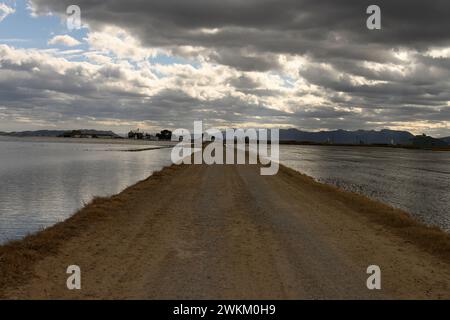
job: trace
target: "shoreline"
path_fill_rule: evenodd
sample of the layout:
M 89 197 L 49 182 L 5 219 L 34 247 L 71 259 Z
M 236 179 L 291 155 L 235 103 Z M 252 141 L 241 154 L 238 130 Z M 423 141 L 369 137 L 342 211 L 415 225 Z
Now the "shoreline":
M 181 222 L 169 217 L 166 210 L 171 211 L 175 206 L 177 215 L 184 210 L 190 215 L 196 215 L 199 211 L 194 208 L 190 211 L 187 207 L 193 203 L 207 201 L 200 195 L 192 194 L 188 202 L 181 201 L 178 205 L 173 204 L 177 195 L 164 196 L 164 192 L 151 193 L 156 189 L 170 190 L 169 181 L 182 189 L 193 179 L 198 183 L 209 184 L 202 176 L 204 172 L 214 170 L 220 179 L 220 189 L 232 182 L 242 184 L 239 180 L 244 178 L 253 183 L 263 183 L 260 188 L 282 186 L 289 189 L 294 196 L 299 190 L 311 199 L 307 205 L 311 208 L 303 213 L 305 219 L 311 223 L 307 230 L 316 228 L 325 234 L 317 238 L 321 241 L 343 241 L 353 239 L 349 234 L 356 233 L 361 237 L 366 233 L 381 243 L 392 242 L 392 246 L 398 246 L 400 255 L 409 254 L 418 260 L 434 259 L 446 270 L 450 270 L 450 235 L 436 227 L 427 226 L 417 221 L 405 212 L 359 194 L 344 191 L 334 186 L 317 182 L 313 178 L 281 165 L 278 176 L 266 178 L 255 176 L 249 166 L 223 166 L 210 169 L 204 166 L 172 165 L 127 188 L 119 194 L 106 198 L 97 198 L 66 220 L 33 235 L 0 246 L 0 298 L 47 298 L 36 290 L 36 286 L 49 287 L 45 294 L 51 297 L 80 298 L 77 294 L 60 288 L 56 290 L 50 278 L 36 274 L 38 267 L 47 261 L 61 260 L 61 251 L 74 252 L 73 247 L 67 248 L 67 242 L 81 243 L 80 250 L 92 251 L 91 244 L 114 236 L 112 229 L 121 231 L 123 225 L 128 223 L 131 231 L 138 227 L 127 219 L 127 213 L 136 220 L 149 219 L 154 222 L 155 217 L 164 217 L 176 226 Z M 274 216 L 279 208 L 284 209 L 288 208 L 286 219 L 291 219 L 290 215 L 295 213 L 288 200 L 275 202 L 263 207 L 262 202 L 254 192 L 248 184 L 243 190 L 247 201 L 254 202 L 251 207 L 241 209 L 242 201 L 236 201 L 237 211 L 247 214 L 257 207 L 269 208 L 267 214 Z M 117 293 L 111 296 L 99 294 L 80 295 L 84 298 L 99 298 L 134 297 L 134 295 Z M 430 292 L 411 292 L 411 298 L 424 298 L 429 294 L 433 297 L 442 297 L 442 289 L 437 296 Z M 140 203 L 146 197 L 150 198 L 148 205 L 162 208 L 140 210 Z M 450 283 L 450 274 L 442 272 L 443 279 L 436 278 L 435 283 L 442 282 L 448 287 Z M 220 172 L 235 170 L 241 170 L 233 180 Z M 157 230 L 147 235 L 147 240 L 162 237 Z M 314 201 L 315 197 L 320 200 L 326 200 L 326 207 L 314 211 L 321 201 Z M 361 246 L 361 243 L 349 243 L 337 250 L 351 249 L 352 245 Z M 351 253 L 364 256 L 364 250 L 373 251 L 372 247 L 365 247 L 360 251 Z M 145 295 L 140 292 L 137 297 L 158 297 L 157 293 Z M 349 225 L 332 216 L 338 211 L 341 219 L 345 219 Z M 123 237 L 132 239 L 137 235 L 124 232 Z M 239 297 L 240 292 L 236 292 L 225 297 L 234 298 Z M 178 232 L 175 228 L 166 230 L 170 233 Z M 400 298 L 407 294 L 401 290 L 407 288 L 401 288 Z M 433 270 L 436 275 L 441 274 L 442 270 Z M 208 192 L 204 189 L 197 190 L 200 194 Z M 319 221 L 328 224 L 329 230 L 325 224 L 316 225 Z M 131 256 L 130 262 L 140 258 Z M 208 199 L 207 207 L 214 204 Z M 209 298 L 216 298 L 215 294 L 209 294 Z M 111 240 L 112 245 L 118 244 L 116 240 Z M 387 246 L 380 251 L 391 249 Z M 281 236 L 277 233 L 269 237 Z M 306 203 L 300 202 L 298 208 Z M 87 242 L 78 241 L 79 237 Z M 277 298 L 273 294 L 268 298 Z M 332 243 L 333 248 L 339 244 Z M 118 266 L 111 265 L 112 270 Z M 34 283 L 36 277 L 41 279 Z M 194 294 L 190 298 L 199 297 Z M 256 221 L 258 225 L 264 222 Z M 54 289 L 54 296 L 50 293 Z
M 53 137 L 24 137 L 4 136 L 0 136 L 0 142 L 24 142 L 47 143 L 70 143 L 87 144 L 91 144 L 95 145 L 97 144 L 114 145 L 147 146 L 170 147 L 174 146 L 177 142 L 167 141 L 154 141 L 148 140 L 120 139 L 89 138 L 75 138 Z
M 337 144 L 325 143 L 303 142 L 284 140 L 279 142 L 280 145 L 291 146 L 308 146 L 331 147 L 350 147 L 365 148 L 363 147 L 372 148 L 377 148 L 400 149 L 410 150 L 429 151 L 435 151 L 446 152 L 450 151 L 450 146 L 432 147 L 421 147 L 410 145 L 400 145 L 378 144 Z
M 0 135 L 0 141 L 10 141 L 59 143 L 99 144 L 124 145 L 131 145 L 142 146 L 151 145 L 165 147 L 172 147 L 179 142 L 167 141 L 139 140 L 128 139 L 126 138 L 118 139 L 90 138 L 75 138 L 53 137 L 31 137 L 4 136 Z M 334 147 L 377 148 L 400 149 L 419 151 L 423 151 L 446 152 L 450 151 L 450 146 L 446 147 L 420 147 L 408 145 L 371 144 L 332 144 L 324 143 L 304 142 L 285 140 L 283 140 L 278 143 L 284 146 L 307 146 L 330 147 Z

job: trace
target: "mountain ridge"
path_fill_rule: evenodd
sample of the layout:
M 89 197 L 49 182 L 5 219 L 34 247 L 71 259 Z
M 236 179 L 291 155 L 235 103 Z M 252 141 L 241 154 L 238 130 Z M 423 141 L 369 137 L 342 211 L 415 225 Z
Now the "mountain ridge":
M 341 129 L 328 131 L 323 131 L 313 132 L 303 131 L 293 128 L 285 129 L 280 130 L 280 141 L 289 141 L 304 142 L 338 144 L 388 144 L 397 145 L 399 144 L 404 145 L 411 144 L 412 140 L 415 136 L 411 133 L 407 131 L 402 131 L 385 129 L 377 131 L 375 130 L 361 130 L 349 131 Z
M 0 136 L 24 137 L 59 137 L 69 133 L 75 132 L 77 131 L 83 134 L 94 135 L 107 135 L 119 137 L 120 136 L 112 131 L 99 130 L 91 129 L 79 129 L 77 130 L 46 130 L 24 131 L 4 132 L 0 131 Z
M 385 129 L 379 130 L 353 130 L 355 131 L 340 129 L 335 130 L 309 131 L 305 131 L 294 128 L 280 129 L 280 134 L 279 139 L 284 142 L 288 141 L 302 143 L 338 144 L 361 145 L 373 145 L 377 144 L 390 145 L 412 145 L 416 141 L 418 137 L 407 131 Z M 77 131 L 87 135 L 98 136 L 108 135 L 114 137 L 120 137 L 120 135 L 110 131 L 90 129 L 80 129 L 78 130 L 42 130 L 30 131 L 4 132 L 0 131 L 0 136 L 27 137 L 60 137 Z M 444 142 L 446 145 L 450 145 L 450 137 L 444 137 L 434 139 Z

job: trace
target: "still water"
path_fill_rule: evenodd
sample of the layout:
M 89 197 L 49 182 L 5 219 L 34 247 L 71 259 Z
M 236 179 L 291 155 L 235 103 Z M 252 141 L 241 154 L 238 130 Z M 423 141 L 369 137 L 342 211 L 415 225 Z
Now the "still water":
M 308 146 L 281 146 L 280 151 L 281 163 L 308 175 L 321 182 L 335 185 L 346 190 L 363 194 L 409 212 L 417 219 L 425 223 L 438 226 L 448 232 L 450 231 L 450 152 L 445 152 L 384 148 L 358 147 Z
M 147 148 L 151 146 L 137 146 L 110 144 L 65 143 L 9 141 L 0 141 L 0 243 L 10 240 L 17 239 L 64 220 L 96 196 L 107 196 L 115 194 L 143 179 L 165 166 L 170 165 L 170 149 L 163 149 L 135 152 L 127 152 L 123 150 Z

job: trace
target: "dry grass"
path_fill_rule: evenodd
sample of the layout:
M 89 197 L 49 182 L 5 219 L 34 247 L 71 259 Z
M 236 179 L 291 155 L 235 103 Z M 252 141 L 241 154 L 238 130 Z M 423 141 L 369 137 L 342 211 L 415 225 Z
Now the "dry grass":
M 22 240 L 12 242 L 0 247 L 0 298 L 3 290 L 7 284 L 15 283 L 19 285 L 26 279 L 32 276 L 35 263 L 39 260 L 47 256 L 56 254 L 60 245 L 65 241 L 76 236 L 91 224 L 108 216 L 108 208 L 111 204 L 111 200 L 100 198 L 96 198 L 92 202 L 65 221 L 48 228 L 36 234 L 28 236 Z

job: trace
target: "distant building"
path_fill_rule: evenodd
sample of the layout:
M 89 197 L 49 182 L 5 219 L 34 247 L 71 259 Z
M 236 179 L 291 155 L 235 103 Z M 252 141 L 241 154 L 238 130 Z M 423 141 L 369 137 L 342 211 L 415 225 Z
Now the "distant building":
M 61 133 L 60 137 L 71 138 L 96 138 L 109 139 L 113 139 L 120 138 L 120 137 L 111 131 L 107 131 L 87 130 L 74 130 L 70 131 L 65 131 L 62 135 Z
M 128 134 L 128 138 L 131 139 L 141 140 L 144 139 L 144 133 L 139 131 L 139 129 L 135 131 L 130 131 Z
M 143 132 L 138 129 L 136 130 L 131 130 L 128 134 L 128 139 L 145 140 L 153 141 L 166 140 L 171 140 L 172 136 L 172 132 L 168 130 L 163 130 L 155 135 Z
M 154 135 L 146 133 L 144 138 L 145 140 L 154 141 L 158 141 L 158 138 Z

